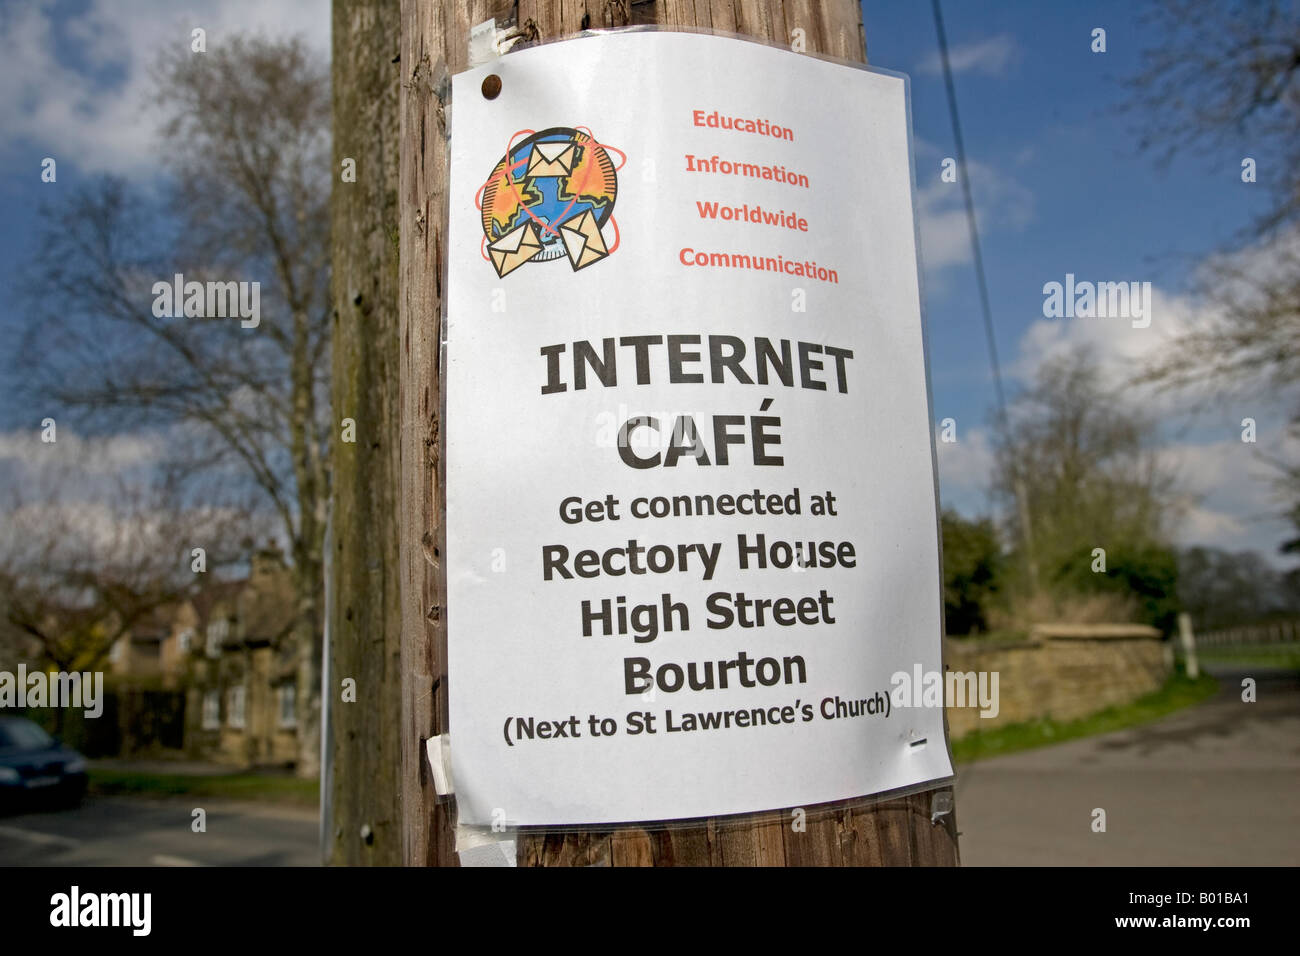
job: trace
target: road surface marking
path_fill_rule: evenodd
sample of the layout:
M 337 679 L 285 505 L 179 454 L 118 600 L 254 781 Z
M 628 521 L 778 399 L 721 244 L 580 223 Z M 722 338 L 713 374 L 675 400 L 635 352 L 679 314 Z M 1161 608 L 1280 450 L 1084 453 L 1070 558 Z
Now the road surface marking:
M 70 849 L 78 847 L 81 841 L 66 837 L 26 830 L 18 827 L 0 826 L 0 837 L 9 837 L 27 841 L 38 845 L 57 846 Z

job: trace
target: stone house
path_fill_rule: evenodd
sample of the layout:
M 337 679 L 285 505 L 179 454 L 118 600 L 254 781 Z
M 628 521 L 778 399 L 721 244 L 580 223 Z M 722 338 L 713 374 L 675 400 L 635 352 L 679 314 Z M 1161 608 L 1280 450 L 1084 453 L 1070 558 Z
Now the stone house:
M 270 545 L 250 555 L 248 576 L 234 581 L 202 575 L 193 596 L 153 608 L 118 637 L 96 667 L 104 672 L 104 718 L 83 727 L 66 727 L 62 710 L 51 729 L 97 755 L 164 755 L 183 751 L 187 757 L 241 767 L 290 765 L 298 759 L 298 655 L 292 632 L 295 603 L 292 574 L 280 549 Z M 39 660 L 39 644 L 32 638 L 15 646 L 20 660 Z
M 172 619 L 177 609 L 171 606 L 157 607 L 131 626 L 110 648 L 105 668 L 106 673 L 124 680 L 157 684 L 163 681 L 165 671 L 163 659 L 164 647 L 171 643 L 172 633 Z M 174 673 L 171 686 L 176 686 Z M 173 668 L 177 662 L 171 661 Z
M 177 656 L 186 660 L 186 751 L 193 757 L 239 766 L 290 765 L 297 757 L 297 653 L 292 637 L 294 601 L 290 572 L 279 549 L 268 547 L 253 554 L 246 580 L 212 583 L 175 615 L 173 626 Z

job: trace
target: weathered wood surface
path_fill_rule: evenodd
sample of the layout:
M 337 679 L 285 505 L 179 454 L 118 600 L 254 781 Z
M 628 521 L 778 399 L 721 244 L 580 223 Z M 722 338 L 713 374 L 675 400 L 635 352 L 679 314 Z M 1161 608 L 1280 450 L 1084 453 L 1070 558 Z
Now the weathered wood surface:
M 396 51 L 401 27 L 396 6 L 366 0 L 334 0 L 332 26 L 334 188 L 331 195 L 332 322 L 332 404 L 336 427 L 332 461 L 329 629 L 329 725 L 322 728 L 327 756 L 322 784 L 329 810 L 322 844 L 326 863 L 400 865 L 403 828 L 397 786 L 400 755 L 400 599 L 398 583 L 398 260 L 396 243 L 398 156 Z M 344 678 L 356 680 L 357 703 L 342 703 L 339 689 Z M 355 443 L 340 442 L 342 419 L 355 420 Z M 356 161 L 356 182 L 342 181 L 343 159 Z
M 446 627 L 450 618 L 444 604 L 442 470 L 438 460 L 439 384 L 437 363 L 444 239 L 446 145 L 435 84 L 443 65 L 450 74 L 466 68 L 469 28 L 491 16 L 503 21 L 514 13 L 515 3 L 477 1 L 453 3 L 403 0 L 401 53 L 400 302 L 402 666 L 402 804 L 405 827 L 404 860 L 413 865 L 455 865 L 450 806 L 434 797 L 422 741 L 446 727 Z M 958 862 L 954 814 L 932 826 L 929 793 L 884 802 L 865 800 L 807 808 L 805 830 L 795 830 L 790 809 L 762 815 L 712 819 L 668 828 L 625 826 L 586 831 L 522 831 L 518 843 L 518 863 L 527 866 L 799 866 L 954 865 Z M 518 0 L 518 26 L 536 40 L 554 39 L 583 29 L 643 24 L 716 29 L 789 45 L 794 29 L 803 29 L 806 50 L 864 62 L 865 42 L 859 6 L 854 0 L 666 0 L 636 3 L 624 0 Z

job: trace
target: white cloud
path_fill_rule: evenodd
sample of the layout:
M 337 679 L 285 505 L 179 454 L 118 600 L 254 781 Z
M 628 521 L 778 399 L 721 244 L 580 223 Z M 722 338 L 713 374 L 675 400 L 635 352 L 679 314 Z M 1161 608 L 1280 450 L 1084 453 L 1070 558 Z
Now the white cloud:
M 949 48 L 949 64 L 954 75 L 967 72 L 993 75 L 1002 74 L 1014 60 L 1018 52 L 1014 38 L 1008 34 L 1001 34 L 989 38 Z M 942 71 L 941 58 L 936 50 L 918 64 L 918 72 L 939 75 Z
M 917 143 L 918 153 L 924 153 L 923 169 L 918 171 L 917 208 L 924 266 L 929 275 L 946 268 L 971 263 L 972 256 L 962 188 L 959 183 L 943 182 L 940 178 L 942 158 L 935 147 Z M 1003 175 L 995 167 L 967 159 L 981 240 L 986 242 L 989 232 L 1003 229 L 1020 230 L 1033 219 L 1033 194 L 1014 177 Z
M 42 442 L 40 428 L 0 433 L 0 483 L 5 491 L 0 503 L 0 537 L 11 539 L 7 553 L 13 553 L 27 536 L 39 547 L 48 546 L 47 535 L 35 534 L 35 529 L 77 528 L 76 538 L 97 546 L 120 538 L 124 520 L 111 503 L 118 501 L 129 481 L 143 482 L 165 451 L 162 437 L 156 434 L 132 433 L 101 437 L 82 437 L 65 425 L 57 427 L 55 443 Z
M 105 572 L 170 565 L 178 570 L 188 568 L 191 543 L 183 532 L 193 533 L 195 540 L 204 541 L 209 534 L 224 529 L 254 529 L 240 510 L 219 506 L 176 511 L 174 502 L 147 498 L 136 490 L 127 495 L 93 500 L 49 498 L 25 503 L 0 513 L 0 565 L 8 571 L 43 576 L 53 561 Z
M 327 0 L 304 0 L 294 3 L 267 3 L 262 0 L 212 0 L 202 3 L 161 0 L 92 0 L 84 11 L 70 15 L 56 13 L 54 0 L 36 0 L 0 9 L 0 125 L 10 143 L 28 139 L 41 154 L 72 161 L 89 172 L 129 173 L 157 164 L 157 115 L 149 109 L 150 69 L 160 50 L 173 45 L 188 49 L 192 28 L 205 28 L 210 51 L 230 32 L 262 32 L 272 36 L 303 35 L 311 48 L 328 57 L 330 12 Z M 61 53 L 60 42 L 77 48 L 73 58 Z M 104 83 L 105 73 L 116 78 Z
M 179 527 L 202 533 L 204 529 L 225 529 L 233 542 L 242 533 L 282 537 L 274 516 L 247 510 L 241 502 L 239 477 L 224 483 L 222 466 L 212 466 L 207 474 L 222 495 L 189 494 L 160 480 L 162 473 L 195 428 L 181 423 L 164 430 L 127 432 L 99 437 L 82 437 L 65 424 L 58 426 L 56 442 L 42 443 L 40 428 L 0 433 L 0 565 L 37 569 L 48 554 L 84 557 L 130 565 L 136 558 L 154 560 L 141 549 L 164 550 L 180 547 L 187 555 L 189 545 L 171 538 Z
M 1258 446 L 1230 438 L 1217 442 L 1172 444 L 1161 451 L 1160 459 L 1173 470 L 1181 488 L 1187 493 L 1190 503 L 1173 533 L 1176 541 L 1183 546 L 1201 545 L 1232 550 L 1256 550 L 1273 560 L 1278 560 L 1277 547 L 1288 535 L 1290 526 L 1279 514 L 1281 509 L 1273 484 L 1278 472 L 1262 458 Z M 1293 460 L 1300 458 L 1300 441 L 1288 438 L 1280 429 L 1277 434 L 1261 440 L 1270 456 Z
M 1152 285 L 1148 308 L 1152 320 L 1147 328 L 1134 328 L 1130 318 L 1041 318 L 1033 322 L 1021 337 L 1018 354 L 1007 370 L 1010 376 L 1024 383 L 1031 383 L 1040 367 L 1049 361 L 1086 351 L 1095 357 L 1106 388 L 1116 391 L 1135 407 L 1153 413 L 1186 409 L 1188 396 L 1172 390 L 1160 391 L 1148 386 L 1138 387 L 1131 384 L 1141 370 L 1171 348 L 1171 343 L 1180 336 L 1211 321 L 1213 313 L 1189 297 L 1170 294 Z M 1135 281 L 1138 277 L 1077 275 L 1076 282 Z M 1044 281 L 1064 282 L 1065 275 L 1046 277 Z
M 1135 328 L 1130 317 L 1041 318 L 1031 323 L 1020 339 L 1018 355 L 1007 367 L 1008 375 L 1024 383 L 1032 381 L 1038 369 L 1047 361 L 1087 350 L 1097 359 L 1104 386 L 1116 392 L 1116 398 L 1134 409 L 1162 418 L 1178 418 L 1207 408 L 1214 413 L 1237 407 L 1252 417 L 1286 414 L 1287 396 L 1278 394 L 1262 373 L 1253 379 L 1237 379 L 1230 390 L 1235 399 L 1224 398 L 1210 382 L 1194 382 L 1181 389 L 1132 384 L 1139 374 L 1174 353 L 1176 341 L 1194 332 L 1211 330 L 1231 321 L 1223 309 L 1192 294 L 1175 294 L 1152 285 L 1146 311 L 1151 323 L 1145 328 Z M 1279 254 L 1295 254 L 1296 238 L 1285 238 L 1276 246 L 1266 244 L 1245 249 L 1228 261 L 1257 278 L 1266 276 L 1277 266 Z M 1075 274 L 1074 282 L 1142 282 L 1141 273 L 1101 275 Z M 1043 282 L 1065 283 L 1066 275 L 1041 276 Z
M 1263 457 L 1292 462 L 1300 461 L 1300 441 L 1285 434 L 1292 410 L 1290 398 L 1262 379 L 1237 383 L 1230 396 L 1218 394 L 1208 383 L 1196 382 L 1179 389 L 1162 389 L 1132 383 L 1142 368 L 1165 355 L 1176 338 L 1226 320 L 1216 307 L 1189 295 L 1173 294 L 1152 286 L 1151 327 L 1135 329 L 1127 318 L 1043 318 L 1032 323 L 1021 337 L 1016 358 L 1006 366 L 1009 378 L 1026 385 L 1046 362 L 1088 350 L 1093 354 L 1112 400 L 1135 415 L 1154 418 L 1167 442 L 1159 454 L 1163 463 L 1173 469 L 1187 501 L 1174 537 L 1181 546 L 1197 544 L 1235 550 L 1254 549 L 1277 561 L 1277 545 L 1288 535 L 1289 524 L 1278 516 L 1283 504 L 1275 497 L 1277 472 Z M 1254 278 L 1267 275 L 1296 244 L 1295 236 L 1240 251 L 1231 260 Z M 1141 275 L 1076 275 L 1076 281 L 1141 281 Z M 1257 443 L 1241 442 L 1241 420 L 1248 417 L 1257 420 Z M 1061 275 L 1042 277 L 1042 282 L 1065 280 Z
M 941 426 L 936 423 L 936 452 L 939 472 L 941 501 L 944 508 L 952 508 L 966 515 L 983 514 L 989 511 L 990 490 L 995 460 L 995 454 L 989 429 L 982 427 L 965 428 L 958 420 L 955 442 L 943 442 L 940 438 Z
M 56 426 L 56 442 L 43 443 L 40 428 L 0 433 L 0 465 L 17 468 L 27 479 L 40 480 L 45 469 L 62 472 L 77 471 L 90 475 L 116 475 L 127 469 L 149 467 L 161 460 L 165 440 L 157 433 L 125 433 L 99 438 L 87 438 L 74 433 L 66 426 Z
M 918 193 L 919 221 L 923 261 L 926 271 L 930 272 L 968 263 L 973 259 L 966 216 L 962 209 L 936 208 L 943 204 L 940 191 L 931 186 Z
M 133 537 L 140 516 L 118 514 L 105 502 L 82 501 L 52 502 L 25 503 L 0 515 L 0 532 L 11 541 L 0 553 L 13 567 L 39 567 L 50 557 L 49 550 L 72 552 L 80 551 L 98 555 Z M 59 532 L 74 527 L 77 533 L 66 541 L 52 540 Z

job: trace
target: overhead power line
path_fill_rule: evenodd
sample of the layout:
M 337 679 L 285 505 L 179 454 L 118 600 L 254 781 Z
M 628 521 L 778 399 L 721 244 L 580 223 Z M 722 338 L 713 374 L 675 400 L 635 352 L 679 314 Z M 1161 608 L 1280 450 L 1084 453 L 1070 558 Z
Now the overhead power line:
M 962 189 L 989 357 L 996 394 L 999 425 L 1006 447 L 1010 447 L 1010 429 L 986 278 L 963 138 L 940 0 L 932 0 L 932 4 L 949 110 L 957 155 L 959 180 Z M 1038 576 L 1026 489 L 1018 467 L 1013 467 L 1013 482 L 1019 520 L 1032 585 L 1036 588 Z
M 971 245 L 990 360 L 995 387 L 1001 424 L 1005 428 L 1007 424 L 1006 406 L 986 278 L 968 169 L 940 1 L 932 0 L 933 9 L 947 97 L 957 156 L 960 183 L 963 192 Z

